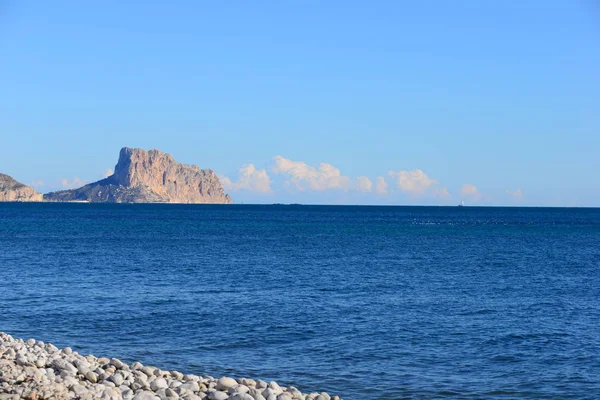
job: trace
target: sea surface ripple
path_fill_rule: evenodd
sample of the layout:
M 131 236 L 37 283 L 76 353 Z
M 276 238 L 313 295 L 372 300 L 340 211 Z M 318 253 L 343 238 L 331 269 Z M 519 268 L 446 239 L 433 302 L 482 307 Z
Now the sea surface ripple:
M 297 387 L 303 392 L 322 391 L 341 395 L 344 399 L 457 398 L 600 398 L 600 209 L 443 207 L 259 206 L 58 204 L 0 204 L 0 329 L 17 337 L 31 337 L 99 356 L 110 356 L 203 375 L 259 378 Z

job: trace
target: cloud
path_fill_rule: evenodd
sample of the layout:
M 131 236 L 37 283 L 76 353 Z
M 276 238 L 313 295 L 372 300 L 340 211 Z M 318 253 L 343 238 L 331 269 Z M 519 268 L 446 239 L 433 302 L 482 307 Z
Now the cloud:
M 514 190 L 506 190 L 507 195 L 513 199 L 515 200 L 519 200 L 523 199 L 523 193 L 521 189 L 516 189 Z
M 489 201 L 493 198 L 491 196 L 480 192 L 475 185 L 472 185 L 466 182 L 460 189 L 460 195 L 465 198 L 472 201 L 478 201 L 482 199 L 488 201 Z
M 361 191 L 362 192 L 371 192 L 372 190 L 372 182 L 368 177 L 364 176 L 360 176 L 356 178 L 357 184 L 357 190 Z
M 285 183 L 288 185 L 293 185 L 297 190 L 302 191 L 309 189 L 311 190 L 320 191 L 331 189 L 340 189 L 347 190 L 350 185 L 350 181 L 349 177 L 341 175 L 340 170 L 330 164 L 322 162 L 318 167 L 310 166 L 303 162 L 290 160 L 280 156 L 273 157 L 275 164 L 272 171 L 276 173 L 288 175 L 290 179 Z
M 45 184 L 46 183 L 42 180 L 36 180 L 38 181 L 33 181 L 31 184 L 32 187 L 43 187 Z
M 271 193 L 271 180 L 266 170 L 264 169 L 259 170 L 252 164 L 243 165 L 239 170 L 237 182 L 232 182 L 228 177 L 224 176 L 220 177 L 222 185 L 225 190 L 231 190 L 235 191 L 240 190 L 247 190 L 262 193 Z
M 388 192 L 388 184 L 383 176 L 379 176 L 376 180 L 376 193 L 379 195 L 386 195 Z
M 61 186 L 65 189 L 69 189 L 78 188 L 86 184 L 86 181 L 83 180 L 77 177 L 70 181 L 66 178 L 61 179 Z
M 413 195 L 422 195 L 429 189 L 437 184 L 438 182 L 419 169 L 408 171 L 409 170 L 394 171 L 389 171 L 388 174 L 395 182 L 400 190 Z
M 108 169 L 104 172 L 103 177 L 106 178 L 110 176 L 113 175 L 113 171 L 112 169 Z
M 447 199 L 452 197 L 450 193 L 448 192 L 447 188 L 436 188 L 433 193 L 434 197 L 442 198 L 443 199 Z

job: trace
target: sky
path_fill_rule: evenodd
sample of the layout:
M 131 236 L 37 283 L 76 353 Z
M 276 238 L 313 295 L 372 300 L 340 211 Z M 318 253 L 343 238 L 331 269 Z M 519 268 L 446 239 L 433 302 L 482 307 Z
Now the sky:
M 0 0 L 0 170 L 43 193 L 93 182 L 111 173 L 121 147 L 155 148 L 172 154 L 177 161 L 214 170 L 236 203 L 378 204 L 473 205 L 600 206 L 600 4 L 594 0 L 458 1 L 292 1 L 57 1 Z

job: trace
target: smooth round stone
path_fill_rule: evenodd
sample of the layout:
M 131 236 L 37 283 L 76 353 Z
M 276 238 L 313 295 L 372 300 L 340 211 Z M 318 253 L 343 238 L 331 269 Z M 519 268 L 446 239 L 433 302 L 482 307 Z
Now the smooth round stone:
M 139 370 L 145 374 L 149 377 L 154 376 L 154 372 L 156 368 L 147 366 L 140 368 Z
M 232 393 L 228 398 L 228 400 L 255 400 L 252 396 L 246 393 Z
M 227 393 L 219 391 L 215 391 L 208 394 L 208 399 L 211 400 L 228 400 L 229 396 Z
M 151 382 L 150 383 L 150 389 L 154 391 L 157 391 L 161 389 L 167 389 L 168 387 L 168 385 L 165 379 L 163 378 L 157 378 Z
M 190 382 L 186 382 L 186 383 L 179 386 L 180 388 L 189 390 L 193 392 L 198 392 L 200 389 L 199 385 L 197 382 L 191 381 Z
M 73 352 L 71 348 L 69 347 L 65 347 L 62 351 L 63 354 L 67 355 L 71 355 Z
M 26 358 L 22 356 L 18 356 L 16 360 L 16 364 L 19 366 L 26 366 L 30 364 L 27 358 Z
M 79 374 L 84 375 L 89 371 L 90 371 L 90 365 L 87 363 L 76 360 L 74 363 L 74 364 L 77 369 L 79 373 Z
M 240 393 L 247 393 L 249 392 L 249 388 L 246 386 L 241 384 L 237 384 L 229 388 L 227 391 L 229 394 Z
M 103 379 L 102 384 L 108 387 L 109 387 L 113 388 L 117 386 L 114 383 L 114 382 L 108 380 L 104 380 Z
M 237 381 L 232 378 L 228 377 L 221 377 L 217 382 L 217 387 L 216 385 L 217 390 L 226 390 L 233 386 L 238 385 Z
M 89 382 L 93 383 L 97 383 L 97 376 L 94 372 L 90 371 L 88 371 L 85 373 L 85 377 Z
M 144 391 L 137 393 L 133 398 L 133 400 L 153 400 L 157 399 L 157 398 L 153 392 L 145 391 Z
M 29 338 L 26 342 L 26 344 L 29 346 L 34 346 L 36 342 L 35 339 L 30 338 L 30 340 Z
M 116 358 L 111 358 L 110 360 L 110 364 L 114 366 L 115 368 L 120 369 L 125 365 L 118 359 Z
M 262 380 L 257 380 L 256 383 L 255 387 L 258 389 L 263 389 L 267 388 L 268 385 L 267 382 L 266 382 Z
M 124 381 L 124 380 L 123 376 L 119 373 L 115 373 L 115 374 L 109 377 L 109 380 L 113 382 L 116 386 L 120 386 Z
M 78 396 L 80 397 L 83 396 L 88 393 L 88 391 L 84 386 L 77 384 L 76 384 L 72 386 L 70 390 Z
M 182 380 L 184 376 L 181 372 L 177 371 L 172 371 L 170 372 L 173 377 L 174 378 L 178 380 Z
M 284 391 L 283 390 L 278 383 L 274 381 L 270 381 L 268 387 L 271 388 L 276 394 L 280 394 Z
M 137 370 L 140 369 L 144 367 L 140 362 L 135 362 L 131 365 L 131 369 L 133 370 Z

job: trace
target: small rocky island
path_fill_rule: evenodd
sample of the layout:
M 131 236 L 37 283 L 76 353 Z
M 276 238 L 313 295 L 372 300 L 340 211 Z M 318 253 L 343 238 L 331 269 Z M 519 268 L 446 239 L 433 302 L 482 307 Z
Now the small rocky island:
M 214 171 L 176 162 L 172 155 L 156 150 L 147 151 L 142 149 L 123 147 L 120 152 L 119 160 L 115 167 L 114 174 L 102 180 L 89 184 L 77 189 L 52 192 L 44 195 L 44 200 L 54 202 L 84 201 L 91 202 L 124 203 L 196 203 L 231 204 L 232 200 L 229 195 L 225 193 L 219 180 Z
M 7 175 L 0 173 L 0 202 L 37 202 L 42 201 L 42 194 L 38 193 L 34 189 L 19 182 Z

